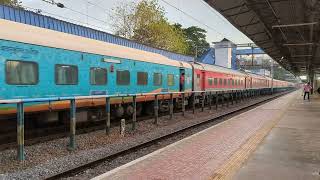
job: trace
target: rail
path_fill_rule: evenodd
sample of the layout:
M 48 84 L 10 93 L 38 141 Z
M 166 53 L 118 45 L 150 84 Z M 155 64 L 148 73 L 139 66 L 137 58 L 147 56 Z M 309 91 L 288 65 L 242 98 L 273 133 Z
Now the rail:
M 159 115 L 159 96 L 170 95 L 169 106 L 169 115 L 171 120 L 173 117 L 173 99 L 174 99 L 173 95 L 179 95 L 182 101 L 182 115 L 185 116 L 185 102 L 186 94 L 193 98 L 192 103 L 192 113 L 195 114 L 196 104 L 196 96 L 201 98 L 201 111 L 204 111 L 205 104 L 205 100 L 208 99 L 208 104 L 210 109 L 212 108 L 213 100 L 214 98 L 215 100 L 214 104 L 216 109 L 218 109 L 219 99 L 222 101 L 220 105 L 225 106 L 223 105 L 229 106 L 229 101 L 233 104 L 242 101 L 246 98 L 249 98 L 261 95 L 273 93 L 272 92 L 271 88 L 252 88 L 248 89 L 223 89 L 203 91 L 194 91 L 172 92 L 148 93 L 126 94 L 101 95 L 79 96 L 59 97 L 37 98 L 15 99 L 0 100 L 0 104 L 17 104 L 17 142 L 18 146 L 17 151 L 17 158 L 21 161 L 25 160 L 24 141 L 24 118 L 25 114 L 24 109 L 24 105 L 27 103 L 43 102 L 66 101 L 70 101 L 70 130 L 68 150 L 74 150 L 76 147 L 76 100 L 91 99 L 98 99 L 105 98 L 106 100 L 105 111 L 106 109 L 106 134 L 109 134 L 110 130 L 110 117 L 111 119 L 110 102 L 111 98 L 123 97 L 127 97 L 132 98 L 133 111 L 132 118 L 132 130 L 135 130 L 136 126 L 136 105 L 137 101 L 136 98 L 142 96 L 154 96 L 154 123 L 157 124 Z M 286 90 L 291 87 L 279 87 L 278 89 L 279 91 Z M 226 99 L 225 95 L 229 95 Z

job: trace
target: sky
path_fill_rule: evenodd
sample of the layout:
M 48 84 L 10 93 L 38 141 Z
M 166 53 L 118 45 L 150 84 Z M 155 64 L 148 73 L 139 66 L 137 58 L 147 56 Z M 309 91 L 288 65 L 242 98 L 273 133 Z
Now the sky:
M 180 23 L 183 27 L 198 26 L 206 30 L 207 30 L 207 41 L 210 43 L 220 41 L 224 38 L 226 38 L 237 44 L 252 43 L 252 41 L 234 27 L 221 15 L 202 0 L 158 0 L 160 5 L 166 10 L 166 16 L 171 23 Z M 117 7 L 119 3 L 136 1 L 140 0 L 59 0 L 54 1 L 62 3 L 68 8 L 60 8 L 40 0 L 22 0 L 22 5 L 29 10 L 41 10 L 41 14 L 55 17 L 55 18 L 64 20 L 87 26 L 104 31 L 109 33 L 113 33 L 110 17 L 113 8 Z

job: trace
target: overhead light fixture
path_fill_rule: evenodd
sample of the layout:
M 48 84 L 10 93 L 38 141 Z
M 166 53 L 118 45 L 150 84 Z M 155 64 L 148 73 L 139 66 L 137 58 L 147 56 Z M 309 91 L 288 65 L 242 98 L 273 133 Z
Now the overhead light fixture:
M 271 26 L 273 27 L 271 28 L 275 28 L 288 27 L 293 27 L 302 26 L 306 26 L 315 25 L 319 23 L 317 22 L 311 22 L 309 23 L 305 23 L 291 24 L 276 25 Z
M 283 46 L 303 46 L 314 45 L 314 43 L 287 43 L 283 44 Z
M 312 57 L 312 55 L 293 55 L 290 57 Z
M 301 75 L 303 76 L 299 76 L 301 80 L 306 80 L 307 78 L 307 76 L 305 75 Z

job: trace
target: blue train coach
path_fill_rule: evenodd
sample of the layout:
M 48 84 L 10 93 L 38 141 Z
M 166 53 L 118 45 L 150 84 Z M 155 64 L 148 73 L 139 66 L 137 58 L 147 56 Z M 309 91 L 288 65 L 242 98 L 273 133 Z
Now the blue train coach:
M 87 38 L 28 25 L 0 19 L 0 75 L 0 99 L 21 99 L 28 98 L 61 97 L 114 94 L 130 94 L 154 92 L 177 91 L 192 91 L 192 68 L 189 63 L 172 60 L 162 55 Z M 64 113 L 69 107 L 69 102 L 63 102 L 45 103 L 32 103 L 27 105 L 25 109 L 26 113 L 42 113 L 50 119 L 56 120 L 59 119 L 59 113 Z M 78 114 L 85 119 L 92 113 L 88 113 L 88 108 L 93 109 L 97 112 L 103 111 L 102 106 L 106 104 L 104 99 L 77 100 Z M 122 116 L 127 113 L 129 116 L 131 106 L 129 102 L 121 98 L 113 98 L 111 102 L 114 107 L 117 116 Z M 153 97 L 142 97 L 137 99 L 138 113 L 152 101 Z M 16 113 L 15 106 L 3 105 L 0 108 L 0 115 L 11 115 Z M 179 80 L 182 73 L 185 73 L 185 80 L 184 87 L 179 87 Z

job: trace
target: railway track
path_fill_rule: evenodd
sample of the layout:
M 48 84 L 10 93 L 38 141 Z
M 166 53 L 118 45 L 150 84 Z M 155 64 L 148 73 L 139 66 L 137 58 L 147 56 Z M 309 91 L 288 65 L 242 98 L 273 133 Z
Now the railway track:
M 52 140 L 60 138 L 67 137 L 69 134 L 69 126 L 64 125 L 60 125 L 58 126 L 53 126 L 36 129 L 30 129 L 26 130 L 25 138 L 25 145 L 29 146 L 32 145 Z M 77 125 L 77 135 L 92 132 L 99 130 L 101 130 L 105 128 L 105 121 L 106 120 L 102 119 L 94 122 L 84 123 L 80 125 Z M 15 131 L 13 132 L 9 132 L 5 134 L 0 134 L 1 135 L 0 142 L 0 151 L 2 151 L 8 149 L 14 148 L 17 146 L 16 143 L 16 133 Z M 146 115 L 145 116 L 137 117 L 137 121 L 141 121 L 154 118 L 152 117 L 154 116 Z M 111 128 L 118 126 L 119 126 L 120 119 L 115 119 L 111 121 Z M 159 117 L 165 116 L 168 114 L 166 113 L 159 113 Z M 174 113 L 178 113 L 182 111 L 181 110 L 175 110 Z M 128 118 L 127 123 L 131 123 L 132 121 L 133 120 L 129 119 Z
M 182 136 L 181 139 L 190 135 L 194 133 L 194 129 L 198 128 L 200 131 L 208 127 L 208 125 L 213 126 L 212 125 L 220 123 L 228 119 L 228 118 L 249 110 L 259 105 L 267 102 L 284 95 L 293 91 L 288 91 L 264 98 L 259 101 L 253 102 L 243 107 L 240 107 L 236 109 L 222 114 L 222 115 L 214 117 L 202 122 L 192 125 L 170 133 L 166 134 L 154 139 L 152 139 L 144 143 L 139 144 L 135 146 L 122 151 L 117 152 L 99 159 L 86 163 L 76 167 L 71 168 L 45 178 L 49 180 L 66 178 L 75 176 L 84 172 L 89 169 L 93 169 L 101 164 L 105 162 L 111 162 L 117 158 L 132 154 L 140 150 L 145 149 L 152 146 L 164 141 L 169 141 L 177 136 Z M 216 120 L 220 119 L 223 118 L 223 120 L 217 121 Z M 187 132 L 192 132 L 191 134 Z M 180 139 L 178 138 L 176 141 Z
M 25 145 L 27 145 L 27 146 L 36 144 L 56 139 L 66 137 L 70 134 L 68 126 L 60 125 L 61 126 L 48 127 L 39 129 L 27 130 L 26 135 Z M 77 128 L 77 135 L 92 132 L 99 130 L 101 130 L 105 128 L 105 121 L 103 120 L 98 120 L 100 121 L 96 121 L 92 124 L 88 123 L 81 125 Z M 0 145 L 0 151 L 16 147 L 16 132 L 10 132 L 12 133 L 4 134 L 2 138 L 1 136 Z M 143 116 L 145 117 L 141 117 L 137 118 L 137 121 L 141 121 L 152 118 L 152 116 Z M 120 124 L 115 120 L 111 122 L 111 128 L 118 126 Z M 165 114 L 160 114 L 160 117 L 164 115 Z M 130 123 L 130 119 L 126 122 Z
M 66 137 L 70 134 L 69 129 L 70 129 L 69 124 L 60 125 L 56 124 L 50 124 L 40 128 L 33 128 L 29 127 L 25 132 L 25 145 L 29 146 L 32 145 L 60 138 Z M 15 126 L 11 131 L 0 134 L 0 151 L 8 149 L 11 149 L 16 147 L 17 134 Z M 77 135 L 91 132 L 104 129 L 105 127 L 105 119 L 101 119 L 93 122 L 89 122 L 77 124 Z M 142 115 L 144 116 L 137 117 L 137 121 L 141 121 L 154 118 L 152 115 Z M 119 118 L 111 121 L 111 128 L 119 125 L 120 120 Z M 165 116 L 169 113 L 165 112 L 159 112 L 159 117 Z M 179 113 L 183 111 L 180 109 L 175 109 L 173 113 Z M 131 123 L 132 119 L 130 117 L 127 121 L 127 123 Z M 192 108 L 190 107 L 186 107 L 186 112 Z M 16 125 L 14 122 L 14 126 Z M 201 105 L 196 105 L 199 106 Z

